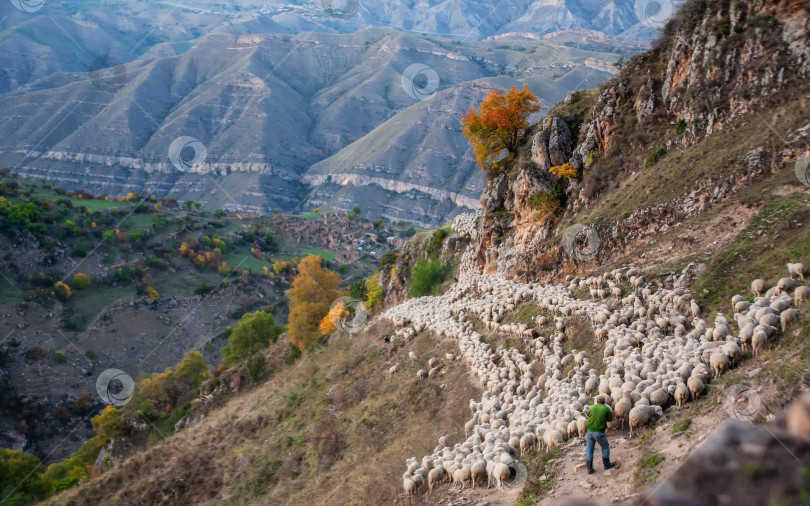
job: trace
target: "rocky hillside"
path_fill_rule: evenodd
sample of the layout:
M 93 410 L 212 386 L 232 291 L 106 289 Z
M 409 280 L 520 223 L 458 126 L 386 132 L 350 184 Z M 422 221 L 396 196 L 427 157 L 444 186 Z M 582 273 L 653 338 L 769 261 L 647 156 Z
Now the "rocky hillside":
M 807 8 L 800 2 L 690 2 L 667 28 L 666 35 L 655 49 L 630 59 L 619 75 L 596 91 L 570 94 L 526 140 L 520 157 L 510 169 L 489 181 L 482 197 L 484 237 L 477 258 L 486 272 L 498 272 L 525 281 L 558 279 L 563 275 L 614 263 L 644 266 L 683 260 L 707 246 L 715 247 L 731 240 L 749 221 L 751 215 L 773 200 L 794 192 L 807 192 L 793 172 L 794 161 L 808 151 L 807 94 L 808 56 L 810 49 Z M 530 200 L 539 192 L 549 192 L 557 181 L 546 172 L 548 166 L 569 162 L 582 176 L 567 188 L 568 207 L 559 221 L 533 219 L 537 212 Z M 722 224 L 723 232 L 698 224 L 706 222 Z

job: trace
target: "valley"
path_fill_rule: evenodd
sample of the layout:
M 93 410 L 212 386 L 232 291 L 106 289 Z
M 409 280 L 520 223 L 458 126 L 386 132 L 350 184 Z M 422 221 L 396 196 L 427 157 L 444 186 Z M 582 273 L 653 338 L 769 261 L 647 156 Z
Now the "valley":
M 0 505 L 171 504 L 622 505 L 804 504 L 810 492 L 810 288 L 806 275 L 810 260 L 810 7 L 805 0 L 593 1 L 589 0 L 354 2 L 179 3 L 76 1 L 55 5 L 14 1 L 0 20 L 0 133 Z M 585 453 L 595 433 L 606 434 L 608 448 Z

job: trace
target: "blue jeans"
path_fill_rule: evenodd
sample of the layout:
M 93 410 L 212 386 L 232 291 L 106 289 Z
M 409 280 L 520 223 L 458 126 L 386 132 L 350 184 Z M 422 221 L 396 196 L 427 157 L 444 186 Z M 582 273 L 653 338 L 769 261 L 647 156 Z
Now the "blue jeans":
M 608 459 L 610 455 L 610 448 L 605 432 L 594 432 L 588 431 L 586 438 L 586 461 L 592 461 L 593 459 L 594 448 L 597 441 L 600 445 L 603 458 Z

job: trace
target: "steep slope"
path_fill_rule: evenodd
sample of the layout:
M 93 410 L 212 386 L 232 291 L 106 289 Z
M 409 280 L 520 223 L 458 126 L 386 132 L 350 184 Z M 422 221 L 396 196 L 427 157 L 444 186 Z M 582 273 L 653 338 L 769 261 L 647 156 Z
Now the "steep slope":
M 424 335 L 408 347 L 420 357 L 420 362 L 405 362 L 388 354 L 381 335 L 389 331 L 388 325 L 377 324 L 358 334 L 335 336 L 328 345 L 312 351 L 295 366 L 272 371 L 271 380 L 231 400 L 239 384 L 223 382 L 211 399 L 196 406 L 192 421 L 204 414 L 204 420 L 183 430 L 166 443 L 159 444 L 116 465 L 98 479 L 54 498 L 51 504 L 74 505 L 110 501 L 120 504 L 153 504 L 161 501 L 177 504 L 220 504 L 226 502 L 245 504 L 391 504 L 397 500 L 401 485 L 390 476 L 398 474 L 399 456 L 415 447 L 429 448 L 443 432 L 457 437 L 463 434 L 464 411 L 469 398 L 480 392 L 469 380 L 462 362 L 451 363 L 439 378 L 426 385 L 418 381 L 415 371 L 431 356 L 454 351 L 454 343 Z M 399 372 L 390 376 L 385 370 L 400 361 Z M 282 350 L 289 344 L 281 339 L 276 346 Z

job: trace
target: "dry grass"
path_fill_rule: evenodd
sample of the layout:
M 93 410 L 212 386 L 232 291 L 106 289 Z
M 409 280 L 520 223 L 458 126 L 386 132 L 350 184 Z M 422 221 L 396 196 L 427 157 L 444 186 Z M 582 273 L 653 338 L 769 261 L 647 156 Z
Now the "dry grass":
M 121 463 L 102 476 L 51 500 L 53 504 L 224 504 L 393 504 L 401 501 L 401 477 L 406 457 L 419 456 L 431 451 L 440 435 L 449 434 L 454 441 L 462 440 L 469 399 L 481 397 L 480 389 L 472 383 L 462 360 L 445 363 L 444 352 L 458 353 L 455 344 L 424 333 L 389 356 L 381 337 L 385 329 L 378 323 L 359 335 L 333 337 L 329 344 L 310 353 L 295 366 L 279 372 L 264 385 L 234 398 L 220 409 L 212 410 L 202 423 L 182 431 Z M 444 374 L 437 379 L 418 381 L 415 371 L 425 367 L 428 357 L 441 357 Z M 398 373 L 389 376 L 387 369 L 399 361 Z M 414 351 L 420 359 L 414 363 L 408 359 L 408 351 Z

